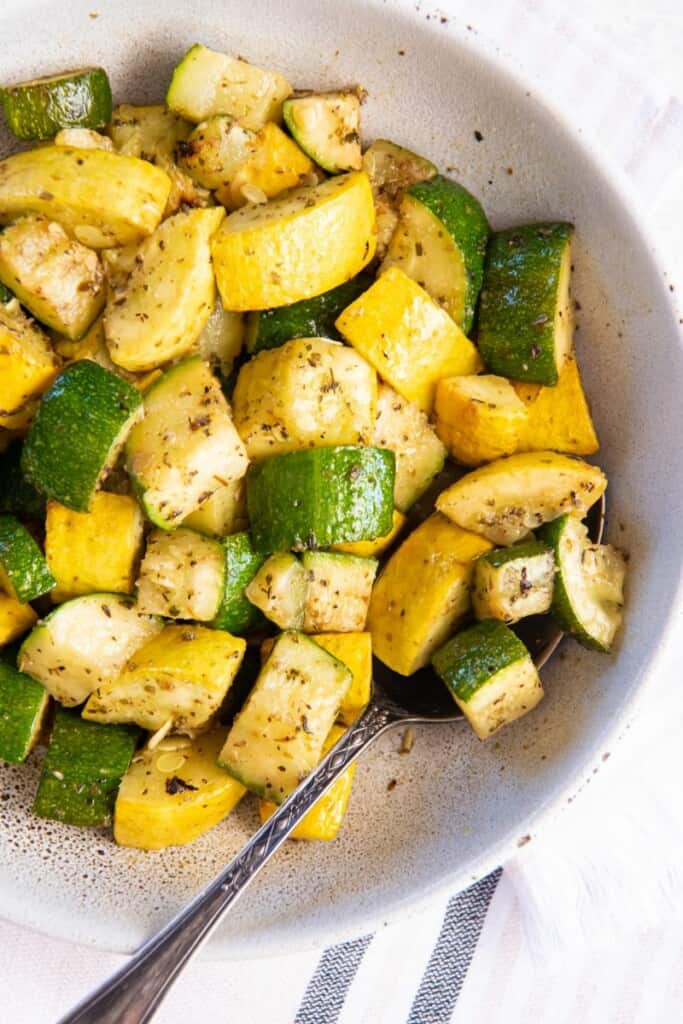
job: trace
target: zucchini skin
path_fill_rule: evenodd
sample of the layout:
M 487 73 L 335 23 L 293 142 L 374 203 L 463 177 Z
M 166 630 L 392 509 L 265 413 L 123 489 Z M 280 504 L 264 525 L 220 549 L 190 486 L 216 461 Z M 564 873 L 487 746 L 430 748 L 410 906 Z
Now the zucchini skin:
M 43 140 L 52 138 L 60 129 L 73 127 L 95 129 L 103 127 L 110 121 L 112 112 L 112 95 L 109 80 L 105 70 L 100 67 L 89 67 L 68 72 L 58 76 L 51 76 L 17 84 L 0 89 L 0 99 L 10 131 L 17 138 L 23 140 Z
M 374 539 L 389 533 L 393 522 L 393 496 L 395 477 L 395 455 L 388 450 L 361 446 L 337 446 L 291 452 L 250 466 L 247 477 L 247 504 L 254 548 L 257 552 L 269 553 L 280 550 L 307 550 L 343 542 Z
M 443 225 L 461 252 L 465 271 L 466 283 L 461 327 L 464 333 L 469 335 L 474 319 L 476 304 L 482 285 L 489 228 L 486 216 L 480 202 L 460 184 L 439 174 L 430 180 L 416 183 L 407 189 L 407 193 L 427 207 Z
M 432 666 L 454 696 L 466 703 L 497 672 L 518 661 L 528 659 L 529 653 L 524 644 L 508 626 L 498 620 L 485 620 L 457 634 L 432 656 Z
M 131 726 L 107 725 L 86 721 L 76 712 L 70 712 L 58 707 L 56 713 L 50 741 L 32 811 L 38 816 L 77 826 L 102 826 L 111 824 L 116 796 L 121 779 L 127 770 L 141 731 Z
M 0 759 L 10 763 L 21 763 L 27 757 L 36 741 L 49 703 L 49 696 L 40 684 L 25 674 L 20 672 L 10 663 L 0 661 Z
M 497 548 L 482 555 L 481 559 L 494 568 L 499 568 L 510 562 L 525 559 L 544 554 L 551 550 L 547 544 L 539 540 L 532 540 L 513 545 L 509 547 Z
M 245 597 L 244 589 L 250 583 L 267 557 L 254 549 L 249 533 L 241 532 L 227 537 L 221 542 L 225 555 L 225 587 L 219 610 L 210 625 L 214 628 L 228 631 L 234 635 L 241 636 L 265 622 L 262 612 Z
M 559 373 L 555 357 L 555 315 L 561 264 L 574 230 L 570 223 L 539 223 L 515 227 L 492 235 L 488 244 L 477 326 L 477 342 L 486 366 L 492 373 L 505 377 L 551 386 L 558 384 Z
M 48 593 L 54 586 L 56 582 L 48 567 L 45 557 L 34 539 L 25 527 L 12 515 L 2 515 L 0 519 L 0 567 L 7 578 L 15 595 L 20 602 L 26 603 Z
M 22 444 L 14 443 L 0 458 L 0 514 L 12 514 L 32 520 L 40 520 L 45 516 L 46 506 L 46 498 L 26 478 L 21 468 Z
M 297 302 L 290 305 L 248 314 L 246 333 L 246 349 L 252 355 L 262 350 L 275 348 L 295 338 L 317 337 L 340 341 L 342 338 L 335 325 L 335 321 L 342 311 L 371 285 L 374 278 L 368 271 L 362 271 L 353 278 L 318 296 Z
M 142 397 L 138 391 L 120 377 L 89 360 L 81 360 L 68 365 L 57 378 L 44 396 L 24 444 L 20 465 L 26 478 L 39 490 L 71 509 L 82 512 L 88 511 L 91 499 L 104 472 L 109 466 L 114 446 L 122 443 L 125 435 L 142 408 Z

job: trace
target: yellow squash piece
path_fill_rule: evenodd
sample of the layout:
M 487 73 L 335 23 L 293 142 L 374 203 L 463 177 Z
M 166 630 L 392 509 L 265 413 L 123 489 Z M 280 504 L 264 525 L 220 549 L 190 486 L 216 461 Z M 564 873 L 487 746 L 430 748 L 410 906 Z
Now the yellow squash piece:
M 114 838 L 119 845 L 147 850 L 156 850 L 189 843 L 212 828 L 230 813 L 245 794 L 246 789 L 217 765 L 217 757 L 228 733 L 226 728 L 216 728 L 192 740 L 186 737 L 167 737 L 151 750 L 148 745 L 135 754 L 119 788 L 114 815 Z
M 515 390 L 527 408 L 527 416 L 517 450 L 524 451 L 552 450 L 577 455 L 590 455 L 598 452 L 599 444 L 582 384 L 576 358 L 571 356 L 561 371 L 558 383 L 555 387 L 543 387 L 519 383 L 514 384 Z
M 58 372 L 60 364 L 46 336 L 35 323 L 23 314 L 17 301 L 13 301 L 6 305 L 0 305 L 0 416 L 9 417 L 23 409 L 28 402 L 46 389 Z M 9 429 L 15 429 L 8 421 L 2 424 Z
M 290 838 L 305 840 L 332 840 L 337 837 L 345 816 L 351 792 L 356 766 L 354 762 L 325 794 L 320 798 L 291 833 Z M 334 725 L 323 747 L 323 757 L 335 745 L 344 734 L 344 728 Z M 262 824 L 266 822 L 277 809 L 277 804 L 261 799 L 259 803 L 259 812 Z
M 269 123 L 248 142 L 246 159 L 231 177 L 228 183 L 217 189 L 216 198 L 229 209 L 236 209 L 253 200 L 250 196 L 255 196 L 261 191 L 269 200 L 289 189 L 302 185 L 306 177 L 313 169 L 313 164 L 292 139 L 275 124 Z
M 154 231 L 161 219 L 170 189 L 170 179 L 161 169 L 139 159 L 121 156 L 101 149 L 81 149 L 49 145 L 14 154 L 0 162 L 0 223 L 8 223 L 20 215 L 30 213 L 41 214 L 60 223 L 79 241 L 91 248 L 106 248 L 140 240 Z
M 219 708 L 239 668 L 246 646 L 246 641 L 227 632 L 194 625 L 168 625 L 135 653 L 126 664 L 118 678 L 97 688 L 89 698 L 82 716 L 91 720 L 114 723 L 134 723 L 155 732 L 172 719 L 174 731 L 192 734 L 208 725 Z
M 331 550 L 366 558 L 378 557 L 390 547 L 403 528 L 407 517 L 394 508 L 391 530 L 384 536 L 373 540 L 342 543 L 332 545 Z
M 78 513 L 52 500 L 47 505 L 45 550 L 49 568 L 58 583 L 51 593 L 53 601 L 59 602 L 84 594 L 95 592 L 132 593 L 142 544 L 144 519 L 138 503 L 130 496 L 99 491 L 94 494 L 89 512 Z
M 248 528 L 245 479 L 243 478 L 222 486 L 200 505 L 198 509 L 184 519 L 182 525 L 212 537 L 223 537 Z
M 427 412 L 431 412 L 437 380 L 449 376 L 476 373 L 481 367 L 481 360 L 476 349 L 446 312 L 414 281 L 398 267 L 390 266 L 369 289 L 351 304 L 336 321 L 336 326 L 345 339 L 373 365 L 381 377 L 406 399 L 414 402 Z
M 110 354 L 114 362 L 130 371 L 147 371 L 180 356 L 193 346 L 214 308 L 215 288 L 209 243 L 225 214 L 221 207 L 180 212 L 169 218 L 140 246 L 136 260 L 136 266 L 127 282 L 125 292 L 109 300 L 105 313 L 105 333 Z
M 321 294 L 353 277 L 372 260 L 375 249 L 375 214 L 369 181 L 365 172 L 354 172 L 327 180 L 315 186 L 299 188 L 264 205 L 246 206 L 227 217 L 213 240 L 213 259 L 219 291 L 225 308 L 238 311 L 258 310 L 285 305 Z
M 534 453 L 517 454 L 498 460 L 467 474 L 440 494 L 436 503 L 437 509 L 459 526 L 480 534 L 498 545 L 509 545 L 527 537 L 533 529 L 566 513 L 582 515 L 602 496 L 608 481 L 600 469 L 581 460 L 548 451 Z
M 0 591 L 0 646 L 7 644 L 18 638 L 31 627 L 38 620 L 38 615 L 30 604 L 22 604 L 13 597 Z
M 451 634 L 470 608 L 470 589 L 475 559 L 493 546 L 487 540 L 456 526 L 442 515 L 434 514 L 422 523 L 403 543 L 390 559 L 375 585 L 369 609 L 368 622 L 374 654 L 395 672 L 408 676 L 426 665 L 435 651 Z
M 475 466 L 515 452 L 519 449 L 520 440 L 526 431 L 528 414 L 525 405 L 507 379 L 492 375 L 451 376 L 438 382 L 434 409 L 437 433 L 455 460 L 465 465 Z
M 0 414 L 0 428 L 6 431 L 14 432 L 19 436 L 23 436 L 28 430 L 34 418 L 40 403 L 39 399 L 34 399 L 23 406 L 15 412 L 7 414 Z
M 260 352 L 241 368 L 233 395 L 233 417 L 250 459 L 257 460 L 303 448 L 366 443 L 370 440 L 374 423 L 377 394 L 377 376 L 373 368 L 353 350 L 339 343 L 320 338 L 295 339 L 274 349 Z
M 348 633 L 323 633 L 312 636 L 313 640 L 346 665 L 352 673 L 353 680 L 343 700 L 338 713 L 338 720 L 347 726 L 352 725 L 370 701 L 372 689 L 372 635 L 368 632 L 352 632 Z
M 42 217 L 24 217 L 5 229 L 0 236 L 0 279 L 17 297 L 37 319 L 59 333 L 71 339 L 80 338 L 100 312 L 105 302 L 105 282 L 103 268 L 96 253 L 67 234 L 60 224 Z

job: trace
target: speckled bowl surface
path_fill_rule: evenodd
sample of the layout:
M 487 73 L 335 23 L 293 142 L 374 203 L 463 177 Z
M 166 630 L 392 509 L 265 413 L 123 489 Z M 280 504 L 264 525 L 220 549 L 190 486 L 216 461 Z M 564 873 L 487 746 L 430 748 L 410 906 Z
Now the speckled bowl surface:
M 574 292 L 580 303 L 577 349 L 602 442 L 600 462 L 610 476 L 608 536 L 631 550 L 627 627 L 614 657 L 591 654 L 568 642 L 544 672 L 547 698 L 535 713 L 484 746 L 462 725 L 421 727 L 410 756 L 399 755 L 399 734 L 389 734 L 361 761 L 344 833 L 332 844 L 289 843 L 269 865 L 212 939 L 210 954 L 235 958 L 274 955 L 369 929 L 411 909 L 430 894 L 462 887 L 503 861 L 550 810 L 563 804 L 622 730 L 680 605 L 683 487 L 679 434 L 683 357 L 662 280 L 617 175 L 605 171 L 576 133 L 504 69 L 482 41 L 405 3 L 324 2 L 209 0 L 178 2 L 70 0 L 69 4 L 6 1 L 0 18 L 3 81 L 99 62 L 110 71 L 117 101 L 159 101 L 180 54 L 196 40 L 281 69 L 298 86 L 331 87 L 360 81 L 370 92 L 363 119 L 365 137 L 387 136 L 423 152 L 481 197 L 494 227 L 540 218 L 571 219 L 576 225 Z M 106 832 L 71 829 L 32 818 L 30 809 L 40 758 L 25 766 L 0 769 L 0 915 L 43 931 L 113 950 L 130 950 L 181 906 L 237 850 L 258 825 L 255 803 L 248 799 L 229 819 L 191 846 L 152 854 L 117 848 Z

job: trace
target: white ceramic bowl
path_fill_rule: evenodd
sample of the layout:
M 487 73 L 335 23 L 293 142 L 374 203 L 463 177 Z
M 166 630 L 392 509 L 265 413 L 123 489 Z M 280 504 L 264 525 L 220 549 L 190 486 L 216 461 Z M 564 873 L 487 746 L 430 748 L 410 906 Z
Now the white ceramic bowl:
M 600 461 L 610 476 L 608 536 L 631 549 L 626 628 L 613 658 L 587 653 L 569 642 L 543 673 L 548 696 L 536 712 L 485 746 L 460 726 L 421 728 L 411 756 L 398 755 L 399 736 L 391 734 L 362 760 L 343 836 L 335 844 L 288 844 L 254 885 L 212 941 L 213 954 L 234 957 L 277 954 L 371 928 L 438 890 L 457 890 L 502 861 L 551 808 L 560 805 L 615 738 L 645 680 L 677 605 L 683 546 L 680 513 L 683 502 L 679 432 L 683 361 L 674 320 L 661 279 L 622 187 L 572 131 L 472 40 L 414 10 L 412 4 L 296 2 L 149 0 L 36 4 L 9 0 L 0 18 L 3 81 L 82 64 L 102 63 L 110 72 L 117 100 L 159 101 L 180 53 L 197 40 L 279 68 L 298 85 L 330 87 L 360 81 L 370 92 L 363 119 L 366 137 L 387 136 L 423 152 L 481 197 L 494 227 L 539 218 L 569 218 L 577 225 L 574 288 L 581 305 L 577 349 L 602 442 Z M 38 765 L 3 770 L 0 779 L 0 914 L 10 919 L 64 937 L 110 949 L 130 950 L 193 894 L 256 828 L 257 818 L 251 801 L 213 832 L 186 848 L 151 854 L 116 848 L 108 835 L 40 821 L 29 815 Z

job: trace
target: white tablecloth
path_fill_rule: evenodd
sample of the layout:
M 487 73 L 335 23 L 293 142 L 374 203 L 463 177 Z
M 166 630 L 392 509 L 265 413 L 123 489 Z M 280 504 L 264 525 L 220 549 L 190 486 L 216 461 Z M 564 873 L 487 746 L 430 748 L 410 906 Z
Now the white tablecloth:
M 457 983 L 445 975 L 457 999 L 431 1003 L 429 992 L 450 964 L 434 962 L 433 950 L 445 949 L 469 912 L 463 902 L 430 905 L 406 928 L 399 924 L 330 955 L 320 967 L 318 953 L 294 954 L 275 961 L 223 963 L 200 959 L 189 966 L 157 1016 L 160 1024 L 192 1024 L 199 1020 L 248 1024 L 511 1024 L 669 1024 L 683 1019 L 683 803 L 679 797 L 683 766 L 683 699 L 675 663 L 652 688 L 648 706 L 581 797 L 505 867 L 500 882 L 478 893 L 484 907 L 495 888 L 469 971 L 466 962 Z M 644 197 L 647 217 L 671 281 L 683 282 L 681 247 L 683 220 L 683 10 L 679 0 L 574 0 L 570 6 L 558 0 L 453 0 L 440 6 L 451 19 L 488 38 L 541 89 L 570 107 L 576 120 L 632 178 Z M 3 970 L 0 974 L 0 1019 L 8 1024 L 50 1024 L 125 959 L 50 939 L 9 924 L 0 923 Z M 345 993 L 339 1005 L 323 1009 L 320 992 L 336 988 Z

